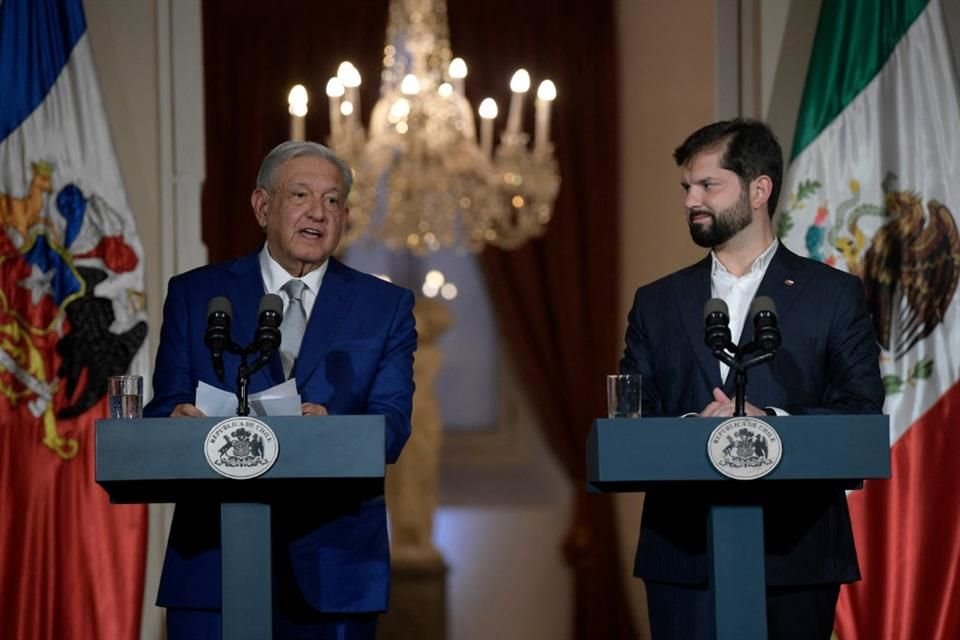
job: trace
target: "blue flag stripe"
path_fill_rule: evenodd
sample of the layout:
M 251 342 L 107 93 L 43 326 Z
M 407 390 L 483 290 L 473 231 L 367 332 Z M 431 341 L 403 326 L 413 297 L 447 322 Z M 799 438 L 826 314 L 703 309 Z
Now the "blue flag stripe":
M 6 139 L 41 104 L 56 81 L 74 47 L 86 30 L 86 25 L 81 0 L 4 0 L 0 6 L 0 142 Z

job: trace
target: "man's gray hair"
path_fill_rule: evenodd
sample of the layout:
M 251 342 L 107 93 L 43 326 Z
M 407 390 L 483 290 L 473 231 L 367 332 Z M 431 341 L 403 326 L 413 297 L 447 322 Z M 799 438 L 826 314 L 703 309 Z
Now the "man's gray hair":
M 348 164 L 329 148 L 319 143 L 308 141 L 286 141 L 273 148 L 262 161 L 257 178 L 257 187 L 269 191 L 273 190 L 276 171 L 285 163 L 294 158 L 306 156 L 322 158 L 334 164 L 341 174 L 346 191 L 342 196 L 346 198 L 352 189 L 353 179 L 352 172 Z

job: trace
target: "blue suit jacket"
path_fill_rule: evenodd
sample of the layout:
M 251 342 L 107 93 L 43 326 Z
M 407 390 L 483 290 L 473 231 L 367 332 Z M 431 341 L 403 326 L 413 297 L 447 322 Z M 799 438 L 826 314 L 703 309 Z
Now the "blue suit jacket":
M 395 462 L 410 433 L 413 388 L 413 356 L 416 346 L 412 292 L 349 268 L 331 257 L 311 314 L 293 373 L 303 401 L 325 405 L 330 414 L 378 414 L 386 417 L 386 461 Z M 389 581 L 388 541 L 384 497 L 343 499 L 319 496 L 316 503 L 276 504 L 272 511 L 274 568 L 281 594 L 295 588 L 310 606 L 321 612 L 362 612 L 386 610 Z M 240 357 L 225 355 L 225 387 L 216 380 L 208 349 L 203 345 L 207 305 L 212 296 L 225 295 L 233 304 L 233 341 L 249 345 L 255 329 L 258 304 L 265 291 L 256 252 L 238 260 L 200 268 L 170 279 L 154 376 L 154 397 L 143 413 L 152 417 L 169 416 L 176 404 L 194 402 L 198 380 L 233 391 Z M 180 504 L 175 511 L 157 602 L 161 606 L 215 609 L 221 607 L 219 506 Z M 251 377 L 251 394 L 278 384 L 284 380 L 279 355 L 274 355 L 269 365 Z
M 779 246 L 756 293 L 775 300 L 783 341 L 773 360 L 748 371 L 747 400 L 759 407 L 778 407 L 792 414 L 880 414 L 884 399 L 875 332 L 865 306 L 862 286 L 858 278 L 797 255 Z M 622 372 L 642 374 L 642 415 L 672 417 L 700 411 L 712 401 L 712 388 L 721 387 L 730 398 L 734 396 L 734 375 L 721 382 L 719 363 L 704 342 L 703 306 L 711 297 L 711 257 L 639 289 L 629 316 L 625 351 L 620 367 Z M 769 490 L 757 483 L 743 499 L 758 497 L 765 506 L 766 571 L 768 584 L 776 585 L 829 583 L 856 580 L 859 574 L 845 497 L 841 490 Z M 704 583 L 707 578 L 706 534 L 709 494 L 664 491 L 647 493 L 635 566 L 636 575 L 652 580 L 680 583 Z M 753 327 L 749 319 L 744 327 L 741 345 L 753 340 Z

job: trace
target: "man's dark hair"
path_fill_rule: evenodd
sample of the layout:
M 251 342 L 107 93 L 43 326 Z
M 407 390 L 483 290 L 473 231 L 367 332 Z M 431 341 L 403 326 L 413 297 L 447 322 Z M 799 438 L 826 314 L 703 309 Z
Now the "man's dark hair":
M 739 118 L 713 123 L 693 132 L 673 153 L 677 165 L 682 167 L 694 156 L 702 152 L 725 149 L 720 162 L 722 167 L 737 174 L 744 189 L 754 179 L 765 174 L 773 181 L 768 207 L 768 213 L 772 219 L 776 209 L 780 193 L 783 174 L 783 158 L 781 146 L 769 126 L 757 120 Z

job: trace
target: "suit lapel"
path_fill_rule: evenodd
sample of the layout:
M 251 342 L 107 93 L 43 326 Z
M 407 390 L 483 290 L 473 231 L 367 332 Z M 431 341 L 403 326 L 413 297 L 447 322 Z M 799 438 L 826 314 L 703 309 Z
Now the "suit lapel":
M 681 324 L 689 342 L 692 351 L 706 379 L 715 386 L 721 386 L 719 364 L 704 341 L 703 305 L 711 298 L 711 289 L 710 276 L 712 261 L 709 253 L 705 258 L 691 267 L 679 273 L 675 281 L 675 298 L 678 306 Z
M 303 389 L 312 374 L 328 350 L 332 340 L 336 335 L 348 314 L 356 295 L 351 283 L 354 277 L 348 269 L 333 257 L 330 261 L 308 321 L 298 357 L 294 367 L 294 374 L 299 388 Z
M 789 311 L 806 282 L 806 275 L 803 260 L 788 250 L 784 245 L 780 243 L 757 290 L 756 296 L 767 296 L 775 302 L 778 319 Z M 747 318 L 744 327 L 740 341 L 741 345 L 753 340 L 754 336 L 754 330 L 752 318 Z
M 237 260 L 231 268 L 231 277 L 227 284 L 227 294 L 234 308 L 232 337 L 243 347 L 252 341 L 258 321 L 256 316 L 260 301 L 264 293 L 264 286 L 257 252 Z M 275 354 L 266 367 L 255 373 L 251 380 L 251 389 L 268 388 L 284 380 L 280 358 Z M 249 357 L 250 364 L 257 358 L 255 354 Z
M 803 260 L 791 252 L 781 243 L 778 247 L 757 290 L 755 297 L 766 296 L 774 301 L 778 318 L 782 317 L 791 308 L 804 285 L 806 276 Z M 752 318 L 748 317 L 745 320 L 739 344 L 740 348 L 754 340 L 755 332 Z M 731 397 L 734 392 L 735 378 L 732 371 L 725 381 L 724 389 Z M 754 371 L 758 372 L 766 370 L 766 364 Z

